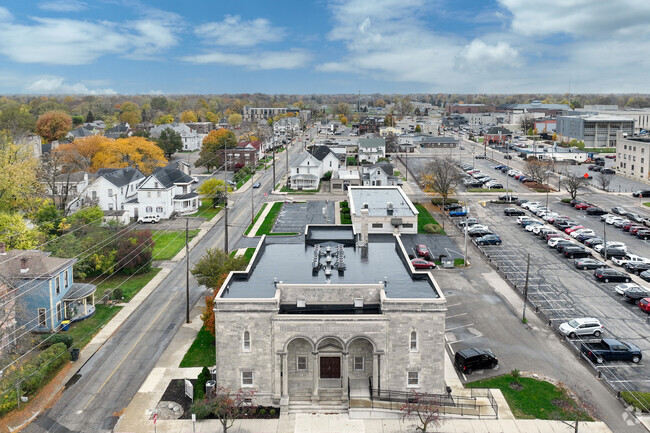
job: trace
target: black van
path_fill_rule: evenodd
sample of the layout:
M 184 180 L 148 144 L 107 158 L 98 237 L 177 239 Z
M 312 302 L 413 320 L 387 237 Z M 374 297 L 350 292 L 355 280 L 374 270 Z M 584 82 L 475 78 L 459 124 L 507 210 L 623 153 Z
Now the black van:
M 456 352 L 454 362 L 455 367 L 460 371 L 468 375 L 471 375 L 472 371 L 477 369 L 496 368 L 498 364 L 498 359 L 489 349 L 471 348 Z

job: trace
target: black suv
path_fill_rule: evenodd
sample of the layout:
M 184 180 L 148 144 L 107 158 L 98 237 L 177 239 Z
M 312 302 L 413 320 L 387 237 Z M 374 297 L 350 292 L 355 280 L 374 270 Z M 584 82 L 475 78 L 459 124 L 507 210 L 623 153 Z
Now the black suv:
M 454 362 L 455 367 L 460 371 L 470 376 L 473 370 L 489 368 L 496 368 L 498 364 L 498 359 L 489 349 L 471 348 L 456 352 Z

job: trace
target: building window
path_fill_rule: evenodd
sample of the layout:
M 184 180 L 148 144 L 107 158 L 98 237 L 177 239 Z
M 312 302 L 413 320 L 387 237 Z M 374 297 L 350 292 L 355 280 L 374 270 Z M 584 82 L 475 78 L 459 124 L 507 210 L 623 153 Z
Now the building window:
M 412 228 L 415 226 L 411 223 L 405 223 L 401 226 L 404 228 Z
M 64 273 L 64 288 L 67 288 L 69 284 L 69 275 L 68 270 L 65 270 Z
M 243 334 L 243 351 L 248 352 L 250 352 L 251 348 L 250 332 L 249 331 L 245 331 Z
M 372 226 L 372 228 L 383 228 L 383 223 L 373 223 Z
M 109 203 L 108 205 L 108 209 L 110 210 L 114 210 L 113 203 Z
M 161 198 L 161 192 L 159 191 L 157 191 L 157 198 Z
M 363 371 L 364 369 L 364 357 L 354 357 L 354 370 L 357 371 Z
M 253 372 L 251 371 L 243 371 L 241 374 L 241 383 L 242 387 L 249 387 L 253 386 L 254 382 L 253 377 Z
M 407 383 L 407 387 L 419 387 L 419 372 L 415 371 L 409 371 L 408 374 Z
M 56 295 L 59 295 L 60 293 L 60 276 L 56 276 L 58 277 L 55 277 L 55 291 Z
M 56 308 L 57 320 L 59 323 L 62 319 L 62 311 L 61 304 L 60 302 L 56 304 Z
M 147 194 L 147 198 L 151 198 L 152 197 L 151 192 L 152 191 L 148 191 Z
M 297 356 L 296 359 L 296 371 L 307 371 L 307 357 L 305 356 Z
M 161 213 L 163 212 L 163 207 L 161 206 L 157 206 L 156 208 L 156 212 Z
M 418 349 L 417 333 L 416 331 L 412 331 L 410 334 L 410 351 L 417 351 Z
M 151 213 L 153 211 L 153 207 L 151 206 L 147 206 L 146 208 L 146 212 L 149 213 Z
M 109 187 L 108 192 L 108 197 L 113 197 L 113 189 L 110 189 Z
M 38 311 L 38 319 L 39 327 L 45 327 L 46 325 L 46 309 L 43 308 L 39 308 Z

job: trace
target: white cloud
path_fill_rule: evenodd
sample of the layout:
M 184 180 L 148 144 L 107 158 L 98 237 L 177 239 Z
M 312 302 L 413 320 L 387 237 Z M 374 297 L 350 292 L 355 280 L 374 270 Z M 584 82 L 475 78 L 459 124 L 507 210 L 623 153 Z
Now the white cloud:
M 9 10 L 3 7 L 0 7 L 0 23 L 3 22 L 9 21 L 13 18 L 11 12 L 10 14 Z
M 182 60 L 192 63 L 203 64 L 215 63 L 230 66 L 237 66 L 252 70 L 285 69 L 295 69 L 305 66 L 309 61 L 311 56 L 304 50 L 294 50 L 273 52 L 271 51 L 246 54 L 240 54 L 216 52 L 184 57 Z
M 49 1 L 45 1 L 38 4 L 38 8 L 48 11 L 61 12 L 73 12 L 82 10 L 87 8 L 87 4 L 85 2 L 77 0 L 51 0 Z
M 89 89 L 84 83 L 67 84 L 64 78 L 60 77 L 48 77 L 38 79 L 25 87 L 25 91 L 28 93 L 37 94 L 88 94 L 92 95 L 105 94 L 116 94 L 116 91 L 110 88 L 94 89 Z
M 500 42 L 494 45 L 489 45 L 479 39 L 475 39 L 460 52 L 457 59 L 459 68 L 478 68 L 483 69 L 503 66 L 506 62 L 510 66 L 518 66 L 520 63 L 519 54 L 517 50 L 511 47 L 508 43 Z
M 0 53 L 17 62 L 26 63 L 39 63 L 69 65 L 89 64 L 104 55 L 115 54 L 140 58 L 153 55 L 176 44 L 175 30 L 166 24 L 149 19 L 137 20 L 121 24 L 105 21 L 95 22 L 67 19 L 34 17 L 29 25 L 17 23 L 0 8 Z
M 207 43 L 224 46 L 245 47 L 250 47 L 265 43 L 281 41 L 285 35 L 285 29 L 272 26 L 269 20 L 263 18 L 259 18 L 251 20 L 242 20 L 240 16 L 233 16 L 227 15 L 223 21 L 206 23 L 197 27 L 195 31 L 196 35 Z

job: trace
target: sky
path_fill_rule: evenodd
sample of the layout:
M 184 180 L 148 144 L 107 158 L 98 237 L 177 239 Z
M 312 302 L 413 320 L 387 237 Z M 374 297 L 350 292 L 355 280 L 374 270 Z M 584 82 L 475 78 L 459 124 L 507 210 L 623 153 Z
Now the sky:
M 650 61 L 650 0 L 279 0 L 273 1 L 233 0 L 1 0 L 0 5 L 0 94 L 212 94 L 229 93 L 327 94 L 348 93 L 650 93 L 647 77 Z

